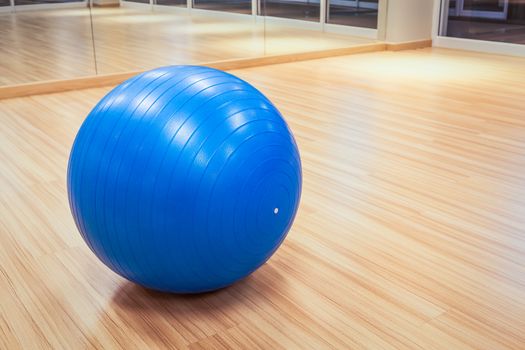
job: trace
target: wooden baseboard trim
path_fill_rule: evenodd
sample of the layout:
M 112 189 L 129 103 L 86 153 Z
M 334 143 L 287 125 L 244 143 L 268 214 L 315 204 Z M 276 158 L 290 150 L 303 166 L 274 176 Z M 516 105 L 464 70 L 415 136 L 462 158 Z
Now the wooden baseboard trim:
M 27 83 L 0 87 L 0 100 L 4 99 L 36 95 L 53 93 L 90 88 L 102 87 L 105 86 L 116 85 L 133 76 L 142 72 L 139 71 L 134 71 L 132 72 L 128 72 L 112 74 L 74 78 L 71 79 L 55 80 Z
M 203 65 L 223 70 L 231 70 L 278 64 L 302 61 L 325 58 L 363 53 L 371 52 L 384 51 L 386 48 L 384 43 L 371 43 L 373 44 L 368 44 L 351 47 L 325 50 L 299 53 L 280 55 L 263 56 L 255 58 L 226 60 L 208 63 L 204 63 Z
M 71 79 L 59 80 L 36 82 L 14 85 L 0 87 L 0 99 L 4 99 L 61 92 L 82 89 L 116 85 L 133 76 L 142 73 L 143 69 L 139 71 L 135 71 L 102 75 L 75 78 Z M 266 56 L 250 58 L 235 59 L 203 63 L 199 65 L 207 66 L 223 70 L 233 70 L 261 66 L 310 60 L 330 57 L 372 52 L 387 50 L 387 45 L 383 43 L 372 43 L 351 47 L 325 50 L 290 54 Z
M 425 48 L 433 46 L 432 45 L 432 41 L 433 40 L 429 39 L 427 40 L 423 40 L 406 42 L 392 43 L 386 43 L 386 50 L 390 51 L 394 51 L 409 50 Z

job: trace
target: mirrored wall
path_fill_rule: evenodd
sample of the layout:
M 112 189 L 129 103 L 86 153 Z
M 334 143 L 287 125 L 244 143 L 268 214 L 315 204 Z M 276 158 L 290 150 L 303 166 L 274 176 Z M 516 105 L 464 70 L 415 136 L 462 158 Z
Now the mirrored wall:
M 259 4 L 259 15 L 268 16 L 281 18 L 285 18 L 315 22 L 320 22 L 320 0 L 266 0 Z
M 366 28 L 370 28 L 377 29 L 378 21 L 378 12 L 379 0 L 328 0 L 326 22 L 333 24 L 352 26 Z
M 246 14 L 252 14 L 252 5 L 251 0 L 193 0 L 193 8 L 200 9 L 226 12 Z
M 441 19 L 439 32 L 441 36 L 478 40 L 500 42 L 516 44 L 525 44 L 525 0 L 443 0 L 441 10 Z
M 93 52 L 93 38 L 89 11 L 85 3 L 78 4 L 65 2 L 64 4 L 56 3 L 43 4 L 42 1 L 30 0 L 15 1 L 24 5 L 15 5 L 16 12 L 8 11 L 0 11 L 0 86 L 12 85 L 37 81 L 59 80 L 81 76 L 95 75 L 95 58 Z M 29 2 L 40 3 L 36 4 L 28 4 Z
M 13 85 L 38 81 L 60 80 L 95 75 L 139 71 L 165 65 L 184 64 L 201 64 L 218 61 L 358 46 L 376 41 L 379 0 L 189 0 L 90 0 L 0 0 L 0 86 Z

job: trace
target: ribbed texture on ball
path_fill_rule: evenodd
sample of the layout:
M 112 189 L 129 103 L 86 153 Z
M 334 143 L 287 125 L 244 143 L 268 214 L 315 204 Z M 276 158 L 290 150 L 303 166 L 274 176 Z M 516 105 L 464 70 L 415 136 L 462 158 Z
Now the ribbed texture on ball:
M 173 66 L 156 69 L 137 76 L 118 86 L 102 99 L 89 115 L 79 130 L 71 152 L 68 170 L 68 189 L 70 206 L 79 231 L 93 252 L 111 269 L 125 278 L 152 289 L 183 293 L 210 291 L 227 286 L 248 275 L 264 263 L 280 245 L 290 228 L 296 213 L 301 193 L 301 166 L 298 150 L 292 134 L 278 111 L 268 99 L 252 86 L 230 74 L 210 68 L 194 66 Z

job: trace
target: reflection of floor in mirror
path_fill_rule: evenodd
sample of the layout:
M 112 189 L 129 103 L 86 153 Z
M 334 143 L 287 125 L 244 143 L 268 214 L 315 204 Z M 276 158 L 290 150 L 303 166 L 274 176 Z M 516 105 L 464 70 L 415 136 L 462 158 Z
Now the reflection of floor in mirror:
M 268 23 L 254 23 L 252 17 L 233 17 L 189 16 L 168 12 L 151 12 L 147 10 L 116 8 L 95 8 L 93 12 L 94 38 L 99 73 L 103 74 L 151 68 L 162 65 L 205 62 L 236 58 L 249 57 L 345 47 L 371 42 L 372 40 L 345 35 L 287 27 Z M 95 74 L 92 40 L 88 8 L 26 12 L 0 15 L 0 63 L 0 86 L 43 80 L 64 79 Z

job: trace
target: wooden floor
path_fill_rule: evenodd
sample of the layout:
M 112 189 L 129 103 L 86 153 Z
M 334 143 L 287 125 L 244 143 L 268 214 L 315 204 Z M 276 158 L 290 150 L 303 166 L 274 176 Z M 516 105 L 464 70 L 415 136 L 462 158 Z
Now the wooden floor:
M 214 17 L 194 14 L 190 16 L 168 12 L 161 12 L 124 8 L 93 8 L 93 28 L 98 74 L 104 74 L 149 69 L 164 65 L 179 64 L 191 64 L 221 60 L 349 47 L 372 42 L 372 40 L 350 36 L 295 28 L 262 22 L 254 23 L 251 17 Z M 0 85 L 10 85 L 36 81 L 63 79 L 95 75 L 95 65 L 89 13 L 87 8 L 0 14 Z
M 304 189 L 299 215 L 286 241 L 273 258 L 251 277 L 216 293 L 192 296 L 169 295 L 148 291 L 122 279 L 100 264 L 79 236 L 68 209 L 65 185 L 66 159 L 75 134 L 87 112 L 109 89 L 98 89 L 0 101 L 0 349 L 33 348 L 170 348 L 363 349 L 525 349 L 525 59 L 428 49 L 418 51 L 384 52 L 254 68 L 233 72 L 256 85 L 273 100 L 287 118 L 297 138 L 303 159 Z

